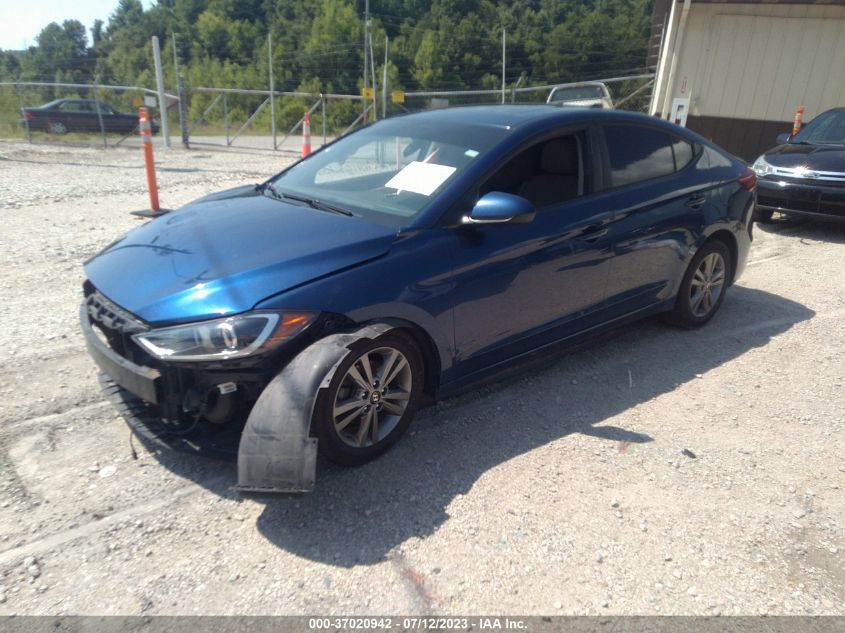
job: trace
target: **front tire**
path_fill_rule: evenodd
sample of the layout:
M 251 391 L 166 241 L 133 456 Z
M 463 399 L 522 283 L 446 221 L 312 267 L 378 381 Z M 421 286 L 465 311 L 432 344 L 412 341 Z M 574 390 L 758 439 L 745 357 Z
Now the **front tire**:
M 353 349 L 340 363 L 328 387 L 318 394 L 314 412 L 313 426 L 319 439 L 318 447 L 321 454 L 331 461 L 346 466 L 361 465 L 376 458 L 390 448 L 403 434 L 413 419 L 420 399 L 424 377 L 422 356 L 414 343 L 400 333 L 390 332 Z
M 700 327 L 706 323 L 716 314 L 724 299 L 732 266 L 731 254 L 727 246 L 721 240 L 714 240 L 704 244 L 698 251 L 689 266 L 682 281 L 673 310 L 669 315 L 670 322 L 688 328 Z

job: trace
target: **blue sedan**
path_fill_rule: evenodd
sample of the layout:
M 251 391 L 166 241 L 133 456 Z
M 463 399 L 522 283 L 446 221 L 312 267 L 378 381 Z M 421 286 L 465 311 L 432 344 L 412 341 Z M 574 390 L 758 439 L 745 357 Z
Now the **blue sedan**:
M 339 464 L 357 465 L 379 456 L 401 437 L 421 405 L 459 390 L 541 350 L 556 349 L 625 322 L 661 312 L 681 327 L 701 327 L 717 313 L 727 289 L 743 271 L 752 239 L 755 174 L 733 157 L 691 132 L 659 120 L 626 112 L 532 106 L 493 106 L 432 111 L 384 120 L 337 140 L 264 183 L 212 194 L 133 230 L 87 262 L 81 320 L 89 351 L 103 372 L 101 381 L 134 429 L 149 440 L 180 448 L 215 450 L 237 444 L 239 488 L 251 491 L 307 491 L 313 487 L 317 452 Z

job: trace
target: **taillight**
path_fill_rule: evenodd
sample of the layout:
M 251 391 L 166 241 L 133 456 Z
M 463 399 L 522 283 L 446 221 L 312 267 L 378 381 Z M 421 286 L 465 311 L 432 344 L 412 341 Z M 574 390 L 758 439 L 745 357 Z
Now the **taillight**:
M 23 117 L 27 120 L 31 120 L 33 119 L 33 115 L 32 112 L 28 111 L 23 111 Z
M 748 191 L 752 193 L 755 191 L 757 183 L 757 175 L 753 170 L 749 168 L 741 175 L 738 179 L 739 184 Z

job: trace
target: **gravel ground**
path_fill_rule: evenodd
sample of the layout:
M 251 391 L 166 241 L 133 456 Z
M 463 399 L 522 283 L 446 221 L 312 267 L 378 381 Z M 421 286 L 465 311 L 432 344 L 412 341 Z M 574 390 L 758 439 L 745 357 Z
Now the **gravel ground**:
M 0 141 L 0 256 L 5 273 L 0 280 L 0 614 L 387 614 L 845 614 L 845 327 L 845 226 L 784 221 L 756 228 L 750 266 L 711 325 L 696 331 L 675 330 L 654 319 L 637 324 L 596 345 L 525 370 L 520 377 L 474 391 L 423 411 L 407 436 L 387 456 L 356 470 L 320 464 L 316 491 L 306 496 L 243 499 L 234 491 L 235 465 L 138 447 L 139 459 L 131 459 L 128 428 L 101 395 L 76 322 L 84 260 L 138 221 L 126 213 L 147 205 L 140 151 L 57 148 Z M 261 179 L 290 159 L 274 155 L 174 151 L 158 154 L 162 204 L 175 207 L 212 190 Z

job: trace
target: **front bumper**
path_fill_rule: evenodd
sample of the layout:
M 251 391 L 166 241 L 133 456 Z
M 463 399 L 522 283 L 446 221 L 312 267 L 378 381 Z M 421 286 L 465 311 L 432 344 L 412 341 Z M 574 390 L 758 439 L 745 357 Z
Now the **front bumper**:
M 143 438 L 161 440 L 168 437 L 166 444 L 174 448 L 187 448 L 173 445 L 169 438 L 179 438 L 177 444 L 186 439 L 195 444 L 208 445 L 207 438 L 217 439 L 233 429 L 239 433 L 247 412 L 275 372 L 273 368 L 284 362 L 280 355 L 269 358 L 249 359 L 248 363 L 200 363 L 190 364 L 158 363 L 130 341 L 132 336 L 110 327 L 99 318 L 92 316 L 87 299 L 80 308 L 80 324 L 89 354 L 102 372 L 101 383 L 105 395 L 113 402 L 129 425 Z M 236 387 L 224 395 L 221 386 Z M 219 452 L 216 447 L 212 447 L 211 453 Z
M 845 221 L 845 186 L 839 184 L 829 185 L 819 181 L 791 179 L 773 179 L 762 177 L 757 180 L 757 208 L 816 218 L 840 220 Z
M 146 402 L 154 405 L 159 403 L 159 385 L 162 374 L 156 369 L 135 364 L 120 356 L 98 337 L 91 322 L 85 303 L 80 307 L 80 321 L 88 352 L 101 370 L 111 377 L 115 383 L 134 395 Z
M 168 423 L 160 417 L 158 409 L 133 394 L 118 384 L 105 372 L 100 372 L 99 383 L 104 394 L 138 438 L 150 448 L 167 449 L 190 454 L 195 454 L 230 461 L 236 458 L 242 430 L 242 425 L 224 425 L 220 427 L 205 425 L 176 426 Z
M 89 354 L 101 370 L 99 380 L 102 391 L 130 427 L 140 439 L 151 446 L 191 453 L 201 453 L 208 456 L 232 459 L 236 456 L 241 427 L 228 426 L 215 428 L 208 425 L 186 424 L 163 420 L 158 402 L 165 391 L 162 387 L 162 376 L 159 370 L 133 363 L 113 351 L 95 332 L 84 302 L 80 316 L 81 326 Z
M 211 371 L 148 367 L 128 360 L 116 352 L 98 335 L 85 302 L 80 309 L 79 319 L 88 352 L 101 371 L 99 378 L 101 389 L 139 439 L 155 448 L 166 448 L 186 453 L 200 453 L 209 457 L 232 459 L 237 455 L 243 420 L 235 420 L 227 424 L 201 423 L 196 413 L 191 414 L 184 411 L 184 388 L 188 385 L 202 385 L 204 389 L 216 381 L 222 381 L 221 374 Z M 268 380 L 261 374 L 241 374 L 240 388 L 246 397 L 258 392 Z

